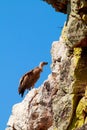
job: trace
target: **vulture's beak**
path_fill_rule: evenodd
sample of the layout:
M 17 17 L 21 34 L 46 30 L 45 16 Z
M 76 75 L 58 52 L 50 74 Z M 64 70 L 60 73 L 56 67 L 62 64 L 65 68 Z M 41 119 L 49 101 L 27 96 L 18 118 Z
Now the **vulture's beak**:
M 47 62 L 43 62 L 43 65 L 47 65 L 49 63 Z

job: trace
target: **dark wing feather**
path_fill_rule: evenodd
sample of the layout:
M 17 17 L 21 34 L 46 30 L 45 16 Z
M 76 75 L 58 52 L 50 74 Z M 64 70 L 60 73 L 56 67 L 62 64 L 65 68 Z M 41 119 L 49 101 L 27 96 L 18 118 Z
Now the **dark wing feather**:
M 34 74 L 33 73 L 33 70 L 30 71 L 25 74 L 24 74 L 20 80 L 20 84 L 18 90 L 19 94 L 21 94 L 22 98 L 25 90 L 28 86 L 27 87 L 27 82 L 29 82 L 29 79 L 30 75 Z M 26 80 L 27 78 L 28 80 L 28 81 Z
M 32 70 L 23 75 L 21 79 L 20 78 L 20 83 L 21 85 L 26 75 L 32 75 L 33 73 L 33 68 Z

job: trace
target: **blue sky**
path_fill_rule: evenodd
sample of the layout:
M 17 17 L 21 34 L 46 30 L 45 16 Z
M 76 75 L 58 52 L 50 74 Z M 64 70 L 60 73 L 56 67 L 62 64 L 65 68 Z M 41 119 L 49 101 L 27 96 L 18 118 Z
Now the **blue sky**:
M 40 61 L 46 61 L 50 64 L 44 67 L 44 71 L 41 75 L 41 77 L 34 87 L 36 87 L 40 86 L 43 82 L 47 78 L 51 71 L 50 69 L 51 61 L 51 56 L 50 52 L 51 46 L 53 41 L 57 41 L 58 40 L 61 33 L 61 28 L 58 28 L 62 26 L 63 26 L 66 19 L 66 15 L 56 12 L 55 11 L 51 6 L 44 2 L 40 0 L 30 0 L 32 1 L 26 0 L 4 0 L 0 1 L 0 90 L 0 106 L 1 104 L 0 111 L 0 130 L 4 130 L 6 128 L 6 124 L 11 113 L 12 107 L 14 104 L 18 103 L 24 99 L 18 94 L 18 90 L 19 80 L 20 78 L 24 73 L 38 65 Z

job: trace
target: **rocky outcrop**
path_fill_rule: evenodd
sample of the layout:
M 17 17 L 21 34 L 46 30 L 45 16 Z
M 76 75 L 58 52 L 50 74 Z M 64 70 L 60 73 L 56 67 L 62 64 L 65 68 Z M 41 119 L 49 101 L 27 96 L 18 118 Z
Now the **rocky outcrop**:
M 60 43 L 57 43 L 57 42 L 53 44 L 53 58 L 52 71 L 57 74 L 56 79 L 56 80 L 58 83 L 58 90 L 55 97 L 52 101 L 53 119 L 54 119 L 53 124 L 55 125 L 53 125 L 56 130 L 75 130 L 80 127 L 85 123 L 86 123 L 86 102 L 85 104 L 86 99 L 86 95 L 87 77 L 87 60 L 86 62 L 87 54 L 87 48 L 74 48 L 73 50 L 69 50 L 62 42 L 62 38 L 60 41 Z M 79 112 L 80 110 L 80 114 Z M 84 112 L 84 116 L 83 114 Z
M 87 122 L 86 98 L 87 94 L 86 88 L 87 84 L 87 48 L 74 48 L 74 50 L 69 50 L 60 37 L 60 42 L 54 42 L 52 45 L 52 51 L 51 49 L 52 57 L 52 62 L 51 69 L 52 67 L 52 72 L 48 77 L 48 79 L 44 82 L 40 88 L 36 89 L 32 89 L 26 96 L 22 102 L 13 106 L 12 114 L 9 119 L 8 124 L 7 123 L 8 127 L 6 130 L 57 130 L 75 130 L 75 129 L 80 127 L 85 123 Z
M 53 119 L 52 108 L 52 99 L 54 95 L 55 95 L 57 90 L 55 80 L 51 74 L 50 74 L 48 78 L 48 80 L 44 81 L 43 85 L 39 88 L 37 89 L 32 89 L 26 96 L 22 102 L 17 104 L 13 106 L 12 113 L 12 114 L 9 119 L 8 124 L 7 122 L 8 128 L 5 130 L 46 130 L 52 126 Z
M 73 48 L 74 47 L 78 47 L 76 46 L 83 47 L 87 46 L 87 1 L 85 0 L 71 0 L 70 4 L 68 4 L 67 13 L 68 15 L 66 24 L 63 31 L 64 32 L 63 35 L 63 39 L 65 39 L 66 44 L 71 47 Z
M 52 124 L 52 117 L 51 102 L 51 98 L 49 89 L 52 89 L 48 87 L 50 87 L 49 85 L 46 89 L 46 84 L 43 88 L 43 86 L 40 88 L 36 90 L 37 89 L 33 89 L 31 92 L 30 91 L 27 95 L 24 100 L 20 103 L 13 106 L 12 115 L 11 115 L 7 125 L 8 125 L 8 126 L 7 130 L 47 130 Z M 49 100 L 46 100 L 47 99 Z
M 61 37 L 60 37 L 59 41 L 57 41 L 53 42 L 51 51 L 52 59 L 51 69 L 52 71 L 47 80 L 37 89 L 32 89 L 26 96 L 22 102 L 17 104 L 13 106 L 12 113 L 7 124 L 8 128 L 5 129 L 8 130 L 86 130 L 87 128 L 87 1 L 85 0 L 70 0 L 72 1 L 66 0 L 44 0 L 49 3 L 60 12 L 67 13 L 67 20 L 62 31 Z
M 65 42 L 65 44 L 69 45 L 67 46 L 74 48 L 72 47 L 81 46 L 87 46 L 87 1 L 85 0 L 43 0 L 45 1 L 49 4 L 53 5 L 51 6 L 54 7 L 56 11 L 61 12 L 65 14 L 67 14 L 67 20 L 62 32 L 62 37 Z

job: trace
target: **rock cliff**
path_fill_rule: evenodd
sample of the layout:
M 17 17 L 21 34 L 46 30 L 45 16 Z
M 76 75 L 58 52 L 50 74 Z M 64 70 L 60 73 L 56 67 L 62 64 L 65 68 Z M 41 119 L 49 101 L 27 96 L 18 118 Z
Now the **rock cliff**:
M 57 11 L 68 14 L 67 15 L 67 20 L 62 31 L 59 41 L 56 41 L 52 43 L 52 47 L 51 51 L 52 59 L 51 69 L 52 71 L 47 80 L 37 89 L 32 89 L 26 96 L 22 102 L 17 104 L 13 106 L 12 113 L 8 121 L 6 130 L 87 130 L 87 1 L 85 0 L 52 0 L 43 0 L 45 1 L 53 6 L 56 10 Z

